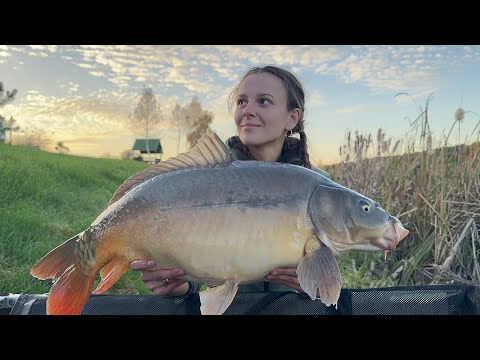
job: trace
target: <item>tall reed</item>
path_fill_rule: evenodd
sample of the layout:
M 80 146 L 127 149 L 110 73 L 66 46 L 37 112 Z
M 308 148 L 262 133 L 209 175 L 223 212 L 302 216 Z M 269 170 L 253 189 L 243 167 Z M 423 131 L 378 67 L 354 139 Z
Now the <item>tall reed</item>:
M 448 134 L 442 134 L 440 139 L 435 139 L 430 129 L 429 106 L 433 96 L 429 96 L 423 107 L 419 107 L 419 115 L 411 124 L 411 130 L 401 139 L 395 140 L 379 129 L 376 136 L 347 132 L 344 143 L 340 148 L 341 162 L 326 168 L 335 181 L 375 199 L 387 210 L 400 219 L 410 233 L 385 262 L 382 254 L 347 254 L 355 272 L 359 259 L 361 267 L 368 263 L 368 267 L 386 276 L 396 284 L 411 285 L 443 283 L 454 281 L 480 284 L 480 156 L 480 117 L 474 112 L 466 112 L 460 108 L 455 112 L 453 125 Z M 474 115 L 478 121 L 467 139 L 452 146 L 448 146 L 453 127 L 462 125 L 466 113 Z

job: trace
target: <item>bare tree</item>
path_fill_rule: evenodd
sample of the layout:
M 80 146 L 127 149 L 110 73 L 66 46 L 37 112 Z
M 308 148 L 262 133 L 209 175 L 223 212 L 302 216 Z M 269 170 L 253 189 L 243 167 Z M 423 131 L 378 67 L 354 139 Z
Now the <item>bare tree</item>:
M 177 156 L 179 153 L 179 149 L 181 134 L 187 130 L 190 126 L 189 122 L 189 118 L 187 113 L 187 109 L 178 104 L 177 104 L 171 113 L 171 117 L 170 121 L 173 129 L 177 132 Z
M 5 89 L 3 83 L 4 82 L 0 82 L 0 107 L 1 107 L 14 100 L 14 98 L 18 91 L 17 89 L 11 90 L 13 91 L 6 91 L 5 93 Z
M 152 88 L 145 86 L 139 101 L 133 113 L 129 116 L 131 121 L 130 126 L 131 130 L 138 135 L 143 136 L 146 140 L 146 147 L 147 153 L 150 153 L 149 145 L 148 142 L 151 131 L 155 129 L 160 124 L 163 119 L 160 107 L 153 93 Z
M 13 144 L 12 143 L 12 132 L 20 130 L 20 127 L 18 126 L 14 126 L 16 120 L 11 116 L 9 120 L 4 123 L 4 130 L 9 130 L 9 145 Z

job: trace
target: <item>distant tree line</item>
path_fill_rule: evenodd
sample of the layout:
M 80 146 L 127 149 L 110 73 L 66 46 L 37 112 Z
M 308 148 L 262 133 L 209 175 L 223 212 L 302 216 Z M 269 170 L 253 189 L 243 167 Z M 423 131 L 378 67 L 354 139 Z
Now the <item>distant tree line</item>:
M 147 149 L 147 153 L 151 153 L 148 147 L 148 140 L 151 138 L 152 132 L 161 133 L 160 128 L 167 129 L 173 129 L 176 135 L 177 151 L 177 155 L 180 151 L 180 143 L 183 134 L 186 138 L 187 148 L 192 148 L 203 135 L 211 132 L 210 124 L 213 122 L 213 113 L 203 109 L 197 97 L 193 97 L 189 104 L 183 106 L 177 103 L 168 116 L 164 116 L 160 105 L 155 96 L 151 87 L 144 86 L 144 88 L 137 105 L 134 110 L 129 116 L 129 121 L 128 125 L 132 132 L 146 139 Z M 121 158 L 131 157 L 131 153 L 127 150 L 122 153 Z
M 50 141 L 47 134 L 44 130 L 35 129 L 31 129 L 26 131 L 24 129 L 22 136 L 16 138 L 16 144 L 20 144 L 24 146 L 42 148 L 47 146 Z M 8 143 L 12 145 L 12 133 L 20 130 L 20 127 L 16 125 L 16 120 L 12 116 L 7 120 L 4 116 L 0 114 L 0 142 L 5 142 L 8 135 Z M 0 108 L 14 101 L 18 90 L 14 89 L 11 91 L 5 90 L 4 84 L 0 80 Z M 58 142 L 55 148 L 58 152 L 64 153 L 69 151 L 67 147 L 63 145 L 63 142 Z
M 7 120 L 0 114 L 0 142 L 5 142 L 6 138 L 6 132 L 9 131 L 9 144 L 11 144 L 12 138 L 12 131 L 17 131 L 21 128 L 19 126 L 15 126 L 16 121 L 11 115 L 9 120 Z M 18 91 L 17 89 L 10 91 L 6 91 L 4 87 L 3 82 L 0 81 L 0 108 L 4 106 L 13 101 Z

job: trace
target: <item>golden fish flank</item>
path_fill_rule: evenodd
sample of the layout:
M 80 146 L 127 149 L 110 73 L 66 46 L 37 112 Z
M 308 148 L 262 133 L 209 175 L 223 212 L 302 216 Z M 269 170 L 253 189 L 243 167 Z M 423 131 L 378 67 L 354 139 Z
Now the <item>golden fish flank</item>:
M 192 150 L 151 167 L 127 179 L 115 193 L 107 209 L 101 213 L 89 228 L 49 252 L 31 270 L 32 275 L 41 279 L 55 279 L 47 303 L 47 314 L 80 314 L 91 292 L 96 276 L 100 271 L 101 281 L 93 293 L 97 294 L 106 291 L 128 270 L 130 261 L 140 258 L 153 258 L 159 268 L 168 267 L 182 268 L 186 271 L 185 280 L 219 286 L 200 292 L 201 314 L 223 314 L 231 303 L 240 284 L 259 281 L 274 268 L 296 264 L 300 286 L 313 299 L 319 299 L 327 305 L 336 304 L 341 291 L 341 275 L 334 256 L 348 250 L 374 251 L 379 250 L 393 250 L 408 233 L 397 219 L 393 217 L 372 200 L 332 181 L 313 171 L 296 165 L 255 161 L 236 161 L 231 156 L 229 150 L 214 133 L 202 138 Z

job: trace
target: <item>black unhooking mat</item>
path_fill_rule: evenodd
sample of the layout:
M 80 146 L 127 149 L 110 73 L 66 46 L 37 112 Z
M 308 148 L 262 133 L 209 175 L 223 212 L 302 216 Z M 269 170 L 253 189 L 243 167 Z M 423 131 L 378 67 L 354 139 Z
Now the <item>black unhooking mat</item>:
M 429 285 L 427 286 L 407 286 L 366 289 L 342 289 L 337 308 L 333 306 L 327 307 L 319 300 L 313 301 L 306 295 L 293 292 L 272 292 L 238 293 L 224 315 L 476 315 L 480 314 L 480 287 L 476 286 L 450 285 Z M 187 297 L 167 297 L 161 298 L 154 295 L 90 295 L 81 315 L 200 315 L 198 294 L 194 294 Z M 21 294 L 16 300 L 9 314 L 14 315 L 45 315 L 47 295 Z

